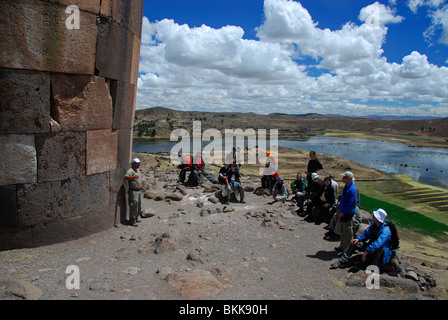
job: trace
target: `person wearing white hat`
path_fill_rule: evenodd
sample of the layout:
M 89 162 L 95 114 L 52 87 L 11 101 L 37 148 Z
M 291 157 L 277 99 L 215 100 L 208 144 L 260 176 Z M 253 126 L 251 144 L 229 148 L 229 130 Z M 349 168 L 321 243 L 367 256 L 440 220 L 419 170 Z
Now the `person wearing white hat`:
M 139 169 L 141 161 L 137 158 L 134 158 L 130 169 L 126 173 L 124 178 L 128 183 L 129 188 L 128 193 L 128 200 L 130 208 L 129 219 L 129 224 L 136 227 L 137 225 L 136 223 L 139 215 L 141 214 L 141 207 L 142 197 L 141 193 L 142 187 L 142 181 L 140 169 Z
M 331 265 L 331 268 L 343 268 L 347 266 L 350 258 L 356 250 L 363 251 L 362 256 L 362 261 L 365 268 L 369 265 L 375 265 L 379 267 L 381 272 L 390 261 L 393 253 L 391 248 L 392 242 L 392 234 L 389 226 L 386 222 L 387 212 L 381 208 L 373 212 L 373 221 L 367 229 L 359 236 L 352 240 L 349 246 L 344 251 L 340 259 L 335 263 Z

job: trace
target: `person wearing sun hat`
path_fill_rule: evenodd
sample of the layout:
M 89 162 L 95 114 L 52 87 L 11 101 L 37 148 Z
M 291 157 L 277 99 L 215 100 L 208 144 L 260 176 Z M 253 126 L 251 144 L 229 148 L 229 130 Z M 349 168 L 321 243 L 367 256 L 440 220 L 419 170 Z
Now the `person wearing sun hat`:
M 350 245 L 346 248 L 337 262 L 331 265 L 331 268 L 342 268 L 346 267 L 350 258 L 356 250 L 363 251 L 362 256 L 362 261 L 365 268 L 369 265 L 375 265 L 379 267 L 380 271 L 390 262 L 393 253 L 391 248 L 392 240 L 392 234 L 390 229 L 386 222 L 387 212 L 381 208 L 373 212 L 373 221 L 367 229 L 362 234 L 351 241 Z
M 137 158 L 134 158 L 130 169 L 126 173 L 124 178 L 128 183 L 129 190 L 128 191 L 128 200 L 130 208 L 129 219 L 129 224 L 132 226 L 137 226 L 136 222 L 137 222 L 138 217 L 141 213 L 141 206 L 142 198 L 141 200 L 142 181 L 140 169 L 139 169 L 141 161 Z

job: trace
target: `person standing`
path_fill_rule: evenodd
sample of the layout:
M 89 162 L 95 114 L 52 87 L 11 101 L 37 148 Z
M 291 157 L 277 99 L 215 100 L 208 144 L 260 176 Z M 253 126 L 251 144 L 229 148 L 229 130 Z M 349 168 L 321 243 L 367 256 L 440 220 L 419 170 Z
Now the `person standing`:
M 124 178 L 128 183 L 129 188 L 128 193 L 128 200 L 130 208 L 129 219 L 129 225 L 136 227 L 137 225 L 136 223 L 139 215 L 141 214 L 142 190 L 142 181 L 140 169 L 139 169 L 141 161 L 137 158 L 134 158 L 131 167 L 126 173 Z
M 307 173 L 308 189 L 307 191 L 309 192 L 311 187 L 312 181 L 312 174 L 315 173 L 317 174 L 319 170 L 323 170 L 323 167 L 320 161 L 317 159 L 315 151 L 310 151 L 309 156 L 310 159 L 307 166 Z
M 339 204 L 337 208 L 337 215 L 339 220 L 334 231 L 339 234 L 341 238 L 340 245 L 336 250 L 341 251 L 345 250 L 351 242 L 354 236 L 353 231 L 353 218 L 357 211 L 357 207 L 359 202 L 359 191 L 356 186 L 354 182 L 354 176 L 352 172 L 348 171 L 340 175 L 342 176 L 342 181 L 345 185 L 341 196 L 338 196 Z

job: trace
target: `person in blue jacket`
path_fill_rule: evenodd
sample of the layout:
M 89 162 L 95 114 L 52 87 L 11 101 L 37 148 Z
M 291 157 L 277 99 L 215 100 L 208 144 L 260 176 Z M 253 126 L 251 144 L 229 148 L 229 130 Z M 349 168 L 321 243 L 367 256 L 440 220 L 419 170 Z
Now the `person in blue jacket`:
M 335 249 L 342 252 L 349 245 L 352 240 L 354 236 L 353 227 L 353 218 L 356 213 L 360 197 L 359 192 L 354 182 L 354 177 L 353 172 L 347 171 L 341 174 L 342 180 L 345 185 L 341 196 L 338 196 L 339 203 L 337 209 L 337 215 L 339 219 L 338 228 L 334 231 L 340 235 L 341 239 L 340 245 Z
M 387 215 L 386 211 L 382 209 L 379 209 L 373 212 L 373 221 L 369 227 L 359 236 L 352 240 L 349 246 L 344 251 L 342 255 L 337 262 L 331 265 L 331 268 L 343 268 L 347 266 L 350 258 L 356 250 L 363 251 L 362 256 L 362 261 L 365 266 L 371 265 L 375 265 L 379 267 L 380 271 L 390 262 L 393 252 L 391 248 L 392 240 L 390 227 L 384 222 Z

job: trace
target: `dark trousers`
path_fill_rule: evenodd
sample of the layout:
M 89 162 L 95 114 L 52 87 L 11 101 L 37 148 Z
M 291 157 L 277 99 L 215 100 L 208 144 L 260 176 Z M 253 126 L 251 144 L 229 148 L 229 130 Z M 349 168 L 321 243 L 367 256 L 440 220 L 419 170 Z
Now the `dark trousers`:
M 270 175 L 266 175 L 261 178 L 262 188 L 266 189 L 266 188 L 270 190 L 268 191 L 272 191 L 272 189 L 274 186 L 277 180 L 274 176 Z
M 186 176 L 186 172 L 192 171 L 194 169 L 187 167 L 182 167 L 182 168 L 179 175 L 179 181 L 184 182 Z
M 355 245 L 350 244 L 344 251 L 341 256 L 340 260 L 347 263 L 350 258 L 356 251 L 360 251 L 364 252 L 365 250 L 370 244 L 371 243 L 367 241 L 365 242 L 358 241 Z M 384 265 L 383 264 L 384 249 L 380 247 L 380 249 L 371 254 L 368 254 L 364 263 L 363 261 L 363 266 L 364 268 L 370 265 L 375 265 L 382 269 Z

